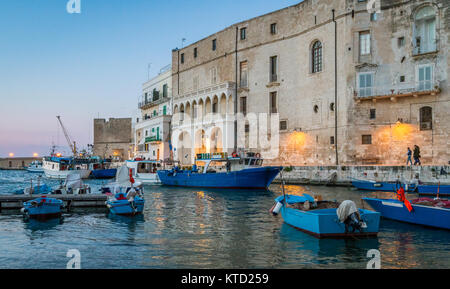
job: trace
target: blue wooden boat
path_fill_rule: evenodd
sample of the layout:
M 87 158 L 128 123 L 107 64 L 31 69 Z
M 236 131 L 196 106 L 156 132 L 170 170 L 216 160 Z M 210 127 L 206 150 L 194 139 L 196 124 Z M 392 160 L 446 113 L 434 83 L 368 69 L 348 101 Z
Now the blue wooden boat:
M 438 190 L 439 188 L 439 196 L 443 196 L 441 197 L 448 196 L 446 197 L 450 196 L 450 185 L 418 185 L 417 187 L 417 191 L 419 194 L 419 195 L 437 196 Z
M 110 179 L 114 178 L 117 172 L 117 169 L 98 169 L 96 170 L 92 170 L 91 173 L 91 177 L 95 179 Z
M 142 183 L 135 183 L 135 182 L 130 171 L 127 166 L 123 166 L 118 169 L 116 176 L 115 182 L 101 188 L 102 192 L 110 196 L 106 202 L 106 205 L 109 209 L 111 213 L 117 215 L 134 216 L 142 213 L 144 208 L 145 202 L 144 197 L 143 199 L 144 189 Z
M 174 186 L 212 188 L 245 189 L 267 189 L 272 182 L 283 168 L 279 166 L 262 167 L 263 161 L 258 154 L 247 154 L 245 158 L 236 157 L 227 157 L 226 153 L 220 153 L 216 154 L 201 154 L 197 156 L 196 164 L 199 162 L 205 165 L 201 173 L 195 164 L 192 170 L 181 170 L 177 168 L 170 170 L 162 170 L 158 171 L 159 178 L 163 185 Z M 218 163 L 222 165 L 212 168 L 211 163 Z
M 347 229 L 346 223 L 342 223 L 339 219 L 336 207 L 339 205 L 337 203 L 333 204 L 335 208 L 329 208 L 333 202 L 315 202 L 311 196 L 304 194 L 302 197 L 289 195 L 282 196 L 276 199 L 277 204 L 274 208 L 275 211 L 279 210 L 285 222 L 286 223 L 301 231 L 311 235 L 317 238 L 346 238 L 373 237 L 377 236 L 379 229 L 380 214 L 369 210 L 359 209 L 359 219 L 354 223 L 358 228 L 356 231 L 354 226 L 352 231 Z M 316 208 L 308 209 L 300 209 L 307 200 L 310 204 L 315 204 Z M 298 204 L 301 206 L 294 206 Z
M 393 199 L 362 198 L 375 210 L 381 213 L 382 217 L 389 219 L 410 223 L 445 229 L 450 229 L 450 209 L 413 204 L 412 203 L 413 211 L 409 212 L 405 205 L 400 201 Z
M 119 215 L 132 216 L 142 214 L 144 208 L 145 200 L 140 196 L 135 196 L 132 200 L 128 199 L 125 193 L 117 193 L 114 197 L 109 199 L 106 204 L 112 214 Z
M 353 181 L 352 179 L 352 185 L 358 189 L 361 190 L 373 191 L 377 191 L 396 192 L 400 185 L 404 188 L 407 187 L 403 184 L 402 184 L 395 182 L 376 182 L 372 181 L 358 180 L 354 179 Z M 405 191 L 410 192 L 414 192 L 416 188 L 416 185 L 410 183 Z
M 61 216 L 61 210 L 64 205 L 62 200 L 51 198 L 44 196 L 27 202 L 24 202 L 22 210 L 21 210 L 23 214 L 30 218 L 37 219 L 43 219 L 59 217 Z

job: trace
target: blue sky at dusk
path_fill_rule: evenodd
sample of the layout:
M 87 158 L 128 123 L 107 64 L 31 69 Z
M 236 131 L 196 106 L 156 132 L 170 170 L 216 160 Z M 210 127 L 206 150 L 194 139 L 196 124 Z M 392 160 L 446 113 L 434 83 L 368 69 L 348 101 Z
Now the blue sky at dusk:
M 172 48 L 181 47 L 181 38 L 187 38 L 186 45 L 216 32 L 234 23 L 295 4 L 301 0 L 184 0 L 153 1 L 149 0 L 81 0 L 81 14 L 69 14 L 66 10 L 67 0 L 0 0 L 0 157 L 6 157 L 11 151 L 17 156 L 31 156 L 34 152 L 44 155 L 48 154 L 53 140 L 58 145 L 65 146 L 66 142 L 63 134 L 57 123 L 56 115 L 60 115 L 72 138 L 82 146 L 93 142 L 93 118 L 131 117 L 136 110 L 142 84 L 148 78 L 148 64 L 151 63 L 150 76 L 156 75 L 160 68 L 170 63 Z

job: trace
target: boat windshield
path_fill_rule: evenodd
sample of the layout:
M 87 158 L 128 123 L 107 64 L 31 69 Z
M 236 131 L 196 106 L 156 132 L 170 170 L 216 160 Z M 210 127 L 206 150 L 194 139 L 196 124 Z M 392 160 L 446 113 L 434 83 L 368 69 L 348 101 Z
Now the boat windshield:
M 137 172 L 140 173 L 156 173 L 159 168 L 161 168 L 161 164 L 159 163 L 146 163 L 142 162 L 144 163 L 139 163 L 137 167 Z
M 250 158 L 245 158 L 244 160 L 244 164 L 247 166 L 262 166 L 263 161 L 262 159 Z

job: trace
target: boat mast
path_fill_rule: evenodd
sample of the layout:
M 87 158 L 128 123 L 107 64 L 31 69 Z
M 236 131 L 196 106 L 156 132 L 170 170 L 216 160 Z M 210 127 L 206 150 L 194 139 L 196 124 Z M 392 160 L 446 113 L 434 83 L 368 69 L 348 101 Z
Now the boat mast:
M 74 157 L 76 157 L 77 152 L 76 147 L 76 143 L 71 141 L 71 140 L 66 129 L 63 124 L 61 120 L 60 116 L 56 116 L 62 129 L 69 146 L 71 149 Z

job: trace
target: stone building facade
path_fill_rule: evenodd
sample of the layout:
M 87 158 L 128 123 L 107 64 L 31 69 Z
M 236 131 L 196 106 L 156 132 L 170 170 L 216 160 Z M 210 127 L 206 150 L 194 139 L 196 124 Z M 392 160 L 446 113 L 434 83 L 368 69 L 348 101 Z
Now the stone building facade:
M 99 156 L 103 158 L 114 158 L 121 161 L 129 159 L 132 153 L 132 118 L 122 118 L 118 119 L 114 118 L 110 118 L 108 121 L 104 119 L 94 119 L 94 142 L 93 153 L 95 156 Z
M 135 150 L 134 156 L 152 160 L 165 160 L 170 159 L 171 155 L 170 146 L 170 130 L 172 111 L 171 95 L 172 89 L 172 67 L 169 65 L 160 70 L 159 74 L 155 77 L 143 84 L 143 95 L 139 107 L 141 116 L 136 121 L 134 128 Z
M 254 150 L 262 153 L 270 163 L 288 165 L 307 165 L 364 164 L 393 165 L 406 164 L 406 150 L 418 144 L 421 149 L 422 164 L 445 164 L 449 163 L 450 99 L 448 83 L 450 3 L 444 0 L 425 1 L 411 0 L 376 1 L 348 0 L 305 0 L 299 4 L 239 23 L 179 50 L 174 50 L 172 56 L 172 69 L 174 112 L 172 140 L 177 151 L 177 158 L 186 163 L 192 163 L 195 154 L 201 152 Z M 280 145 L 267 145 L 276 139 Z M 368 8 L 369 2 L 376 5 Z

